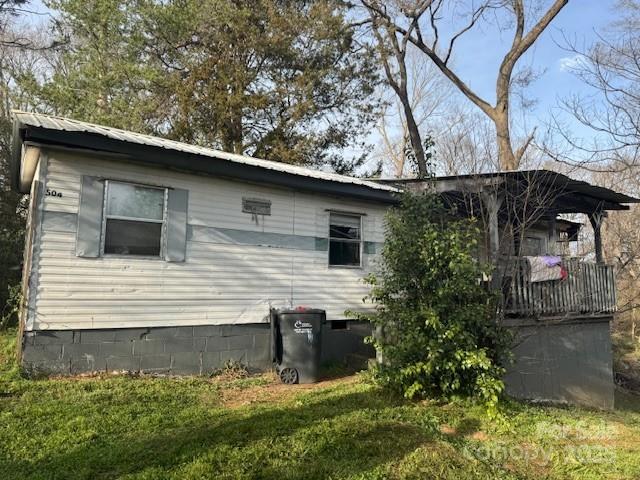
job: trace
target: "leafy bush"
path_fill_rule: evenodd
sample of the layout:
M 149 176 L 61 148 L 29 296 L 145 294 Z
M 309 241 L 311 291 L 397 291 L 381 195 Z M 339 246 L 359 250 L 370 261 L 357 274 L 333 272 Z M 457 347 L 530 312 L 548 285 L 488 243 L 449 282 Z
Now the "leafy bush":
M 16 325 L 22 299 L 21 284 L 16 284 L 7 286 L 8 293 L 6 302 L 3 307 L 0 303 L 0 330 L 9 326 Z
M 24 196 L 11 191 L 10 180 L 11 135 L 12 129 L 11 121 L 7 111 L 0 108 L 0 330 L 8 325 L 17 326 L 17 312 L 15 308 L 20 290 L 21 274 L 21 263 L 23 258 L 24 242 L 24 235 L 27 204 Z M 3 97 L 3 106 L 6 99 Z
M 381 383 L 399 391 L 409 398 L 421 396 L 460 397 L 476 397 L 494 411 L 504 387 L 501 378 L 505 370 L 500 366 L 507 355 L 509 343 L 507 331 L 499 326 L 496 320 L 496 297 L 482 285 L 483 274 L 488 272 L 476 259 L 479 231 L 472 220 L 458 218 L 445 208 L 434 194 L 405 194 L 400 206 L 388 213 L 386 238 L 377 272 L 366 278 L 371 287 L 370 298 L 378 305 L 373 315 L 360 315 L 373 323 L 378 333 L 372 340 L 383 361 L 375 368 L 374 377 Z

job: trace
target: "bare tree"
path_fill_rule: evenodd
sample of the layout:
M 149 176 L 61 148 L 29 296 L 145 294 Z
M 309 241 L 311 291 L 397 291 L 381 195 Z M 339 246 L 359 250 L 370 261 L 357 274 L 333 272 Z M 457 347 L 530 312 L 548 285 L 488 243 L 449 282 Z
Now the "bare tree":
M 585 49 L 567 41 L 567 49 L 571 55 L 567 68 L 591 88 L 591 94 L 572 96 L 561 101 L 561 109 L 592 134 L 588 140 L 574 137 L 558 115 L 554 117 L 554 129 L 564 142 L 563 148 L 548 148 L 560 162 L 575 164 L 592 171 L 617 170 L 640 167 L 640 0 L 626 0 L 618 3 L 621 19 L 613 24 L 609 31 L 599 34 L 598 39 L 593 45 Z
M 554 144 L 545 144 L 545 149 L 558 161 L 590 173 L 592 180 L 599 184 L 636 196 L 640 190 L 640 0 L 620 0 L 614 5 L 618 19 L 598 33 L 594 43 L 585 47 L 565 37 L 565 47 L 569 53 L 564 66 L 584 82 L 586 93 L 565 98 L 560 105 L 563 113 L 554 115 L 552 129 L 556 136 Z M 618 307 L 612 326 L 617 374 L 622 366 L 624 375 L 639 376 L 626 363 L 631 360 L 637 370 L 640 347 L 638 340 L 638 312 L 640 308 L 640 290 L 638 282 L 640 275 L 640 209 L 634 204 L 629 211 L 610 212 L 604 224 L 602 240 L 607 259 L 614 264 Z M 587 133 L 580 137 L 574 135 L 565 115 Z
M 449 111 L 453 106 L 450 100 L 453 93 L 451 86 L 430 61 L 414 48 L 409 48 L 405 59 L 407 76 L 406 83 L 406 93 L 413 125 L 419 146 L 423 147 L 422 135 L 425 129 L 431 130 L 438 129 L 438 126 L 450 124 Z M 406 107 L 395 92 L 391 90 L 382 113 L 378 129 L 381 139 L 380 156 L 392 175 L 399 178 L 408 175 L 407 154 L 407 149 L 412 148 L 412 137 L 410 133 L 410 125 L 405 114 Z M 412 166 L 418 168 L 420 164 Z
M 383 45 L 381 51 L 393 52 L 399 68 L 398 72 L 391 71 L 385 66 L 387 77 L 395 79 L 399 73 L 398 89 L 394 89 L 402 99 L 405 95 L 402 86 L 402 64 L 408 44 L 412 44 L 431 60 L 462 94 L 485 114 L 494 125 L 500 166 L 503 170 L 517 170 L 524 154 L 534 138 L 534 131 L 530 132 L 521 144 L 516 149 L 512 144 L 510 117 L 510 91 L 517 63 L 568 2 L 568 0 L 555 0 L 532 21 L 528 17 L 536 8 L 525 8 L 524 0 L 486 0 L 479 2 L 452 2 L 444 0 L 397 0 L 390 2 L 371 0 L 360 0 L 368 13 L 376 33 L 376 40 Z M 496 76 L 496 100 L 494 105 L 480 96 L 457 74 L 451 65 L 455 45 L 460 38 L 483 22 L 491 11 L 497 20 L 497 28 L 504 30 L 511 24 L 513 31 L 512 43 L 500 63 Z M 453 27 L 454 31 L 444 40 L 442 33 L 451 29 L 452 25 L 442 25 L 445 9 L 454 18 L 466 19 L 459 28 Z M 412 142 L 414 150 L 418 147 Z M 390 57 L 387 53 L 387 62 Z
M 423 178 L 427 176 L 427 169 L 425 152 L 418 123 L 415 117 L 411 96 L 414 92 L 410 91 L 409 82 L 410 81 L 407 66 L 407 56 L 411 34 L 417 26 L 417 22 L 413 22 L 403 34 L 399 35 L 393 25 L 376 14 L 369 6 L 372 30 L 388 83 L 396 94 L 402 107 L 403 114 L 405 121 L 407 135 L 410 141 L 419 176 Z
M 0 47 L 29 48 L 32 46 L 30 37 L 25 34 L 29 32 L 25 29 L 15 28 L 18 20 L 22 17 L 30 16 L 47 15 L 39 13 L 29 8 L 30 0 L 0 0 Z
M 612 326 L 614 353 L 614 366 L 618 381 L 624 385 L 630 378 L 640 382 L 640 320 L 638 316 L 640 309 L 640 209 L 638 205 L 632 205 L 630 211 L 615 211 L 610 213 L 604 226 L 602 239 L 607 258 L 615 267 L 615 274 L 617 309 Z M 610 171 L 594 173 L 594 178 L 603 185 L 630 192 L 640 192 L 640 168 L 613 164 L 609 165 Z
M 457 104 L 452 106 L 445 119 L 445 123 L 442 128 L 435 133 L 435 145 L 439 168 L 439 173 L 446 175 L 472 174 L 496 170 L 500 167 L 496 164 L 497 152 L 492 126 L 486 117 L 479 112 L 473 111 L 470 106 Z
M 638 30 L 640 27 L 640 2 L 637 0 L 618 0 L 615 9 L 622 14 L 618 20 L 614 21 L 612 26 L 619 31 L 625 31 L 630 32 L 634 30 Z

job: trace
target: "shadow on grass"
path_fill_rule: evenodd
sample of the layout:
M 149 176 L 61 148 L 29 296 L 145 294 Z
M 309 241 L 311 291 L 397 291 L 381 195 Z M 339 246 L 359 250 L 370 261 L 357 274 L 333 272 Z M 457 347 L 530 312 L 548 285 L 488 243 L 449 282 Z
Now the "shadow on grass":
M 421 445 L 431 440 L 435 430 L 384 420 L 376 412 L 406 403 L 378 392 L 353 392 L 313 396 L 291 404 L 231 411 L 222 409 L 212 423 L 203 425 L 194 421 L 175 425 L 163 432 L 136 433 L 134 424 L 129 435 L 117 437 L 97 434 L 95 439 L 80 447 L 33 462 L 12 462 L 5 464 L 12 478 L 110 478 L 139 474 L 155 478 L 173 474 L 178 478 L 191 475 L 207 478 L 275 478 L 282 479 L 323 478 L 356 475 L 401 458 Z
M 465 417 L 460 421 L 456 427 L 456 432 L 458 436 L 463 436 L 470 435 L 479 431 L 481 427 L 481 423 L 479 419 L 470 417 Z
M 320 380 L 322 381 L 333 380 L 348 377 L 365 370 L 365 368 L 349 365 L 344 362 L 327 362 L 322 364 L 320 370 Z

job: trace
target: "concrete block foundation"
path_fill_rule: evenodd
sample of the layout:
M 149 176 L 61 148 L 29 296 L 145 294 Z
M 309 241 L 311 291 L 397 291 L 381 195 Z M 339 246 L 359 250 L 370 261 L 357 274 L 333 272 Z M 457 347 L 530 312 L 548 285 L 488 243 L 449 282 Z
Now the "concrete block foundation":
M 26 331 L 22 340 L 22 364 L 26 372 L 35 375 L 71 375 L 95 372 L 135 372 L 180 375 L 208 375 L 221 368 L 228 362 L 239 362 L 252 371 L 265 371 L 272 368 L 270 326 L 266 324 L 245 324 L 241 325 L 225 325 L 115 329 Z M 329 321 L 322 330 L 323 341 L 322 362 L 345 362 L 350 355 L 375 356 L 372 347 L 364 344 L 364 338 L 370 334 L 370 327 L 366 323 L 354 321 L 340 321 L 334 324 Z

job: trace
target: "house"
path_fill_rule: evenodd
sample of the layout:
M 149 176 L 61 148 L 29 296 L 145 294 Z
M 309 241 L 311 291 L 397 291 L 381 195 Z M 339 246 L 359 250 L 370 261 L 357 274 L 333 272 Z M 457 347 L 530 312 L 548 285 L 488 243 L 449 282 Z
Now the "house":
M 616 305 L 613 266 L 605 264 L 600 229 L 607 211 L 627 209 L 635 198 L 546 170 L 439 177 L 431 180 L 370 181 L 238 155 L 58 117 L 14 112 L 13 180 L 16 191 L 31 193 L 23 274 L 23 305 L 20 323 L 21 362 L 26 369 L 62 374 L 121 370 L 183 374 L 208 374 L 232 360 L 260 370 L 272 367 L 269 309 L 301 305 L 326 309 L 328 321 L 323 328 L 323 361 L 342 360 L 350 356 L 372 356 L 374 352 L 362 339 L 371 333 L 369 325 L 345 318 L 345 310 L 363 310 L 368 288 L 361 280 L 373 267 L 384 240 L 384 214 L 403 190 L 434 190 L 462 214 L 482 219 L 479 258 L 496 266 L 488 282 L 502 294 L 501 317 L 516 333 L 515 360 L 505 377 L 508 392 L 517 397 L 570 402 L 609 408 L 613 405 L 612 355 L 609 328 Z M 582 224 L 562 215 L 583 214 L 592 226 L 596 261 L 569 257 Z M 534 282 L 528 258 L 561 254 L 566 277 Z
M 615 271 L 613 266 L 604 262 L 601 226 L 608 211 L 629 209 L 628 203 L 640 203 L 639 199 L 547 170 L 530 170 L 441 177 L 430 180 L 397 180 L 385 182 L 403 189 L 436 191 L 462 215 L 479 219 L 481 230 L 478 257 L 494 265 L 491 283 L 502 295 L 502 320 L 515 333 L 514 363 L 508 366 L 505 381 L 507 392 L 519 398 L 577 403 L 602 408 L 613 408 L 614 390 L 610 327 L 616 307 Z M 590 223 L 595 257 L 571 256 L 577 250 L 572 247 L 583 224 L 566 219 L 563 215 L 582 216 Z M 532 275 L 531 257 L 554 258 L 562 257 L 562 264 L 557 266 L 558 272 L 564 271 L 563 277 L 537 282 Z
M 353 353 L 372 354 L 362 340 L 369 332 L 366 325 L 345 319 L 345 310 L 362 310 L 367 286 L 362 282 L 383 242 L 383 218 L 386 208 L 395 201 L 396 188 L 370 181 L 247 157 L 53 116 L 14 112 L 14 152 L 12 178 L 17 192 L 31 193 L 23 278 L 24 302 L 20 323 L 22 364 L 28 369 L 58 374 L 121 370 L 183 374 L 206 374 L 233 360 L 257 369 L 271 368 L 269 308 L 305 305 L 327 309 L 323 361 L 340 360 Z

